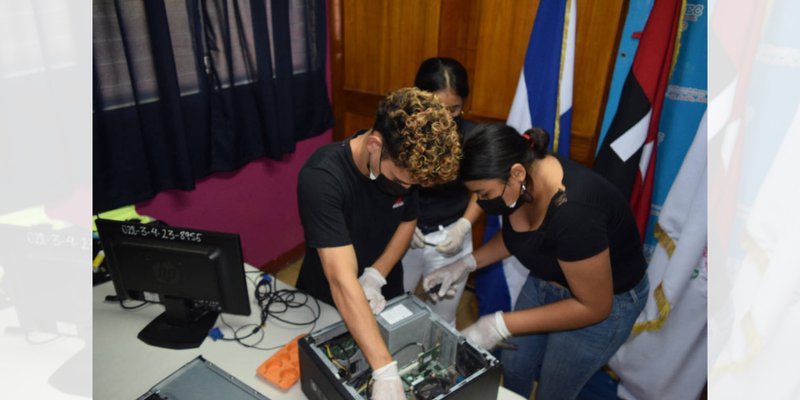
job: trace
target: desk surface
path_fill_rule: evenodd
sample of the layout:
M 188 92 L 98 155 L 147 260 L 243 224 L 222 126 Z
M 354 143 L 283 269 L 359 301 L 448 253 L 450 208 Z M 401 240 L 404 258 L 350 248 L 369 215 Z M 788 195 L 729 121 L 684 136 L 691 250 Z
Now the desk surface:
M 256 368 L 277 350 L 266 351 L 247 348 L 235 342 L 213 341 L 207 338 L 198 349 L 173 350 L 150 346 L 137 339 L 138 332 L 163 311 L 163 306 L 154 304 L 135 310 L 122 310 L 118 303 L 104 302 L 105 296 L 115 293 L 112 283 L 108 282 L 93 288 L 93 396 L 97 399 L 127 399 L 136 398 L 173 372 L 199 355 L 205 358 L 243 382 L 271 399 L 306 399 L 298 383 L 285 392 L 273 386 L 256 375 Z M 265 338 L 258 346 L 269 347 L 283 344 L 302 333 L 308 333 L 310 326 L 295 327 L 271 319 L 265 329 Z M 253 283 L 248 280 L 248 290 L 250 295 L 252 312 L 250 316 L 223 315 L 227 323 L 235 327 L 258 321 L 258 312 L 253 297 Z M 320 302 L 321 314 L 314 331 L 340 321 L 339 313 L 330 305 Z M 287 312 L 286 317 L 297 321 L 312 317 L 309 310 L 302 308 Z M 501 387 L 498 399 L 523 399 Z M 278 288 L 292 288 L 278 280 Z M 254 278 L 256 274 L 248 274 L 248 278 Z M 255 270 L 248 266 L 249 271 Z
M 28 335 L 21 333 L 9 333 L 5 330 L 19 325 L 16 312 L 12 307 L 0 309 L 0 354 L 3 358 L 0 362 L 0 398 L 17 399 L 26 398 L 84 400 L 90 398 L 89 378 L 82 380 L 78 378 L 68 385 L 72 390 L 68 390 L 52 382 L 55 375 L 66 363 L 85 352 L 91 352 L 91 344 L 87 345 L 85 339 L 72 335 L 61 336 L 49 333 L 33 333 Z M 84 363 L 80 363 L 76 369 L 80 372 L 89 371 L 91 367 L 91 359 L 87 356 Z

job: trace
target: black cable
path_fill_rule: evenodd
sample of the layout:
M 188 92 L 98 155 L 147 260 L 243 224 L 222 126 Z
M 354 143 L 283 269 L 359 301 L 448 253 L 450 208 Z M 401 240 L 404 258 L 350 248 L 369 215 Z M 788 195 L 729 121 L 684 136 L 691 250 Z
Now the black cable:
M 450 385 L 449 381 L 440 377 L 430 377 L 425 379 L 421 382 L 414 386 L 413 391 L 415 397 L 424 400 L 428 400 L 443 394 L 447 393 Z
M 247 327 L 253 326 L 258 327 L 258 324 L 247 324 L 242 326 L 238 328 L 234 328 L 228 323 L 224 319 L 223 315 L 221 313 L 219 317 L 222 323 L 229 329 L 233 332 L 233 338 L 227 338 L 223 337 L 218 340 L 225 341 L 240 341 L 248 338 L 254 335 L 255 333 L 261 331 L 258 329 L 253 329 L 248 335 L 239 337 L 239 332 L 243 329 Z M 247 346 L 246 344 L 242 343 L 243 345 Z M 262 334 L 263 337 L 263 331 Z
M 143 302 L 139 304 L 134 306 L 126 306 L 123 299 L 119 299 L 119 303 L 122 308 L 126 310 L 136 310 L 144 307 L 152 303 L 150 303 L 146 301 L 141 301 Z
M 304 326 L 311 325 L 309 333 L 313 332 L 321 313 L 321 307 L 318 300 L 299 290 L 282 289 L 278 290 L 274 278 L 270 278 L 265 272 L 257 271 L 260 275 L 257 282 L 249 279 L 255 286 L 254 296 L 259 309 L 260 324 L 247 324 L 235 329 L 221 318 L 224 325 L 234 333 L 232 338 L 222 338 L 223 341 L 236 341 L 244 347 L 267 351 L 282 348 L 285 344 L 269 347 L 259 347 L 265 336 L 264 330 L 267 320 L 272 318 L 292 326 Z M 292 321 L 278 315 L 295 308 L 308 308 L 313 316 L 309 321 Z M 246 343 L 242 341 L 249 338 L 260 331 L 259 339 L 252 343 Z M 241 337 L 240 331 L 253 326 L 250 332 Z M 309 303 L 309 299 L 313 299 L 316 306 L 316 311 Z M 256 271 L 248 271 L 248 273 L 256 273 Z
M 403 346 L 394 352 L 392 354 L 392 358 L 393 357 L 399 353 L 407 348 L 412 346 L 415 345 L 422 349 L 422 353 L 426 351 L 425 347 L 420 343 L 418 342 L 412 342 Z
M 262 274 L 262 278 L 256 286 L 255 297 L 261 311 L 261 325 L 263 326 L 270 317 L 290 325 L 296 326 L 315 325 L 320 316 L 321 310 L 318 300 L 314 298 L 317 308 L 317 312 L 307 303 L 311 297 L 305 292 L 298 290 L 282 289 L 278 290 L 276 286 L 275 279 L 269 279 L 269 282 Z M 293 321 L 280 317 L 279 315 L 293 308 L 305 308 L 309 309 L 314 317 L 308 321 Z M 295 298 L 302 294 L 302 301 Z M 273 306 L 280 306 L 277 310 Z
M 245 275 L 248 281 L 252 283 L 254 288 L 257 286 L 257 281 L 249 276 Z M 248 271 L 245 273 L 262 272 L 260 271 Z

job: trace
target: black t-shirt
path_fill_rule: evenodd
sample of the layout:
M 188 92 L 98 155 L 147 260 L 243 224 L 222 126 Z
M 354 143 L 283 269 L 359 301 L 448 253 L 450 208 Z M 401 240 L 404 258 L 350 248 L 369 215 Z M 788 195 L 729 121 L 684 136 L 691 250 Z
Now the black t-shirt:
M 448 183 L 430 188 L 419 188 L 419 208 L 418 225 L 425 234 L 438 230 L 439 225 L 448 225 L 462 217 L 469 203 L 470 195 L 468 191 L 461 181 L 456 180 Z M 457 118 L 459 136 L 463 145 L 464 135 L 478 125 L 471 121 L 461 118 Z
M 358 263 L 358 275 L 375 262 L 383 252 L 401 222 L 413 220 L 417 217 L 417 190 L 413 189 L 407 196 L 393 197 L 379 190 L 376 184 L 358 170 L 354 162 L 349 140 L 322 146 L 306 161 L 299 174 L 298 185 L 298 205 L 306 243 L 306 251 L 296 286 L 320 300 L 333 304 L 329 285 L 324 275 L 317 249 L 353 245 Z M 402 267 L 398 261 L 387 278 L 387 284 L 383 288 L 383 293 L 387 300 L 403 293 Z M 362 130 L 356 133 L 355 137 L 366 131 Z
M 513 230 L 506 215 L 503 220 L 502 235 L 507 248 L 535 277 L 549 281 L 554 281 L 564 286 L 569 286 L 557 260 L 578 261 L 595 255 L 608 248 L 610 253 L 614 293 L 620 293 L 632 289 L 642 278 L 645 272 L 645 261 L 636 224 L 627 200 L 611 183 L 591 170 L 571 160 L 558 157 L 564 172 L 562 183 L 566 189 L 555 194 L 549 204 L 542 224 L 538 229 L 528 232 L 518 232 Z

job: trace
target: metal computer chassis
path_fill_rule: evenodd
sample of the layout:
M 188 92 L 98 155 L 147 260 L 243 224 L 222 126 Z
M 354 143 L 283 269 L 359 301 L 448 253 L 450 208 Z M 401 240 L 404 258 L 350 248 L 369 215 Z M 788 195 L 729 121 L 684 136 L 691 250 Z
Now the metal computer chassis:
M 472 345 L 453 327 L 440 318 L 415 296 L 408 294 L 390 300 L 384 311 L 376 317 L 381 334 L 398 365 L 408 399 L 480 400 L 493 399 L 497 396 L 502 368 L 500 362 L 488 352 Z M 343 321 L 314 332 L 299 341 L 299 358 L 302 390 L 308 398 L 314 400 L 355 399 L 366 399 L 369 393 L 368 375 L 372 373 L 368 365 L 350 336 Z M 432 392 L 418 393 L 411 384 L 416 380 L 428 379 L 427 374 L 439 374 L 445 381 L 449 376 L 450 386 L 445 392 L 430 396 Z M 338 360 L 331 354 L 332 344 L 335 340 L 335 350 L 348 361 Z M 350 384 L 361 377 L 360 389 Z M 353 348 L 349 351 L 337 343 L 345 343 Z M 415 368 L 427 370 L 414 375 Z

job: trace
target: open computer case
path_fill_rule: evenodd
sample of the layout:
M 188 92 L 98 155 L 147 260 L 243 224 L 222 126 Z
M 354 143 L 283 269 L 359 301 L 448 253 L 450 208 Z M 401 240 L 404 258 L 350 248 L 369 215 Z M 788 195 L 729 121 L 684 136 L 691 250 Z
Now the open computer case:
M 380 332 L 398 366 L 408 399 L 425 400 L 437 399 L 460 400 L 482 400 L 496 398 L 500 382 L 501 364 L 492 354 L 471 344 L 453 327 L 440 318 L 415 296 L 408 294 L 390 300 L 383 312 L 376 316 Z M 302 390 L 309 399 L 368 399 L 370 388 L 371 369 L 342 321 L 308 335 L 299 341 L 299 356 Z

